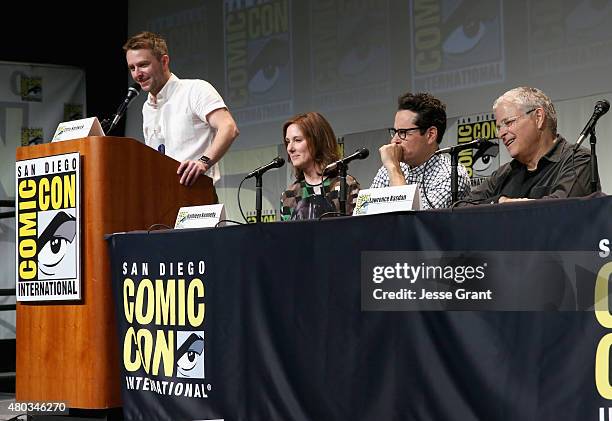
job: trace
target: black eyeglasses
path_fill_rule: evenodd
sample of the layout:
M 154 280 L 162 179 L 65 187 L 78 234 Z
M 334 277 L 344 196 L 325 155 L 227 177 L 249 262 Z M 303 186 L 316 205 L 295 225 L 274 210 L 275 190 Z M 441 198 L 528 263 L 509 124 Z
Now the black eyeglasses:
M 392 128 L 388 128 L 388 131 L 392 139 L 393 138 L 394 138 L 396 134 L 400 139 L 405 140 L 408 134 L 416 130 L 420 130 L 422 128 L 418 127 L 414 127 L 412 128 L 402 128 L 398 129 Z

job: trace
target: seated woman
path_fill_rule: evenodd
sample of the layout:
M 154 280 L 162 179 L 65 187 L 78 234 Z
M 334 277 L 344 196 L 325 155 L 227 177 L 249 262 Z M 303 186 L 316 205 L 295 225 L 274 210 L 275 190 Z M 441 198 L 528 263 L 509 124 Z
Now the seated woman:
M 340 208 L 339 194 L 340 190 L 340 179 L 336 171 L 323 177 L 323 171 L 326 166 L 340 159 L 339 150 L 335 135 L 329 123 L 321 114 L 314 112 L 310 112 L 303 114 L 298 114 L 283 124 L 284 143 L 286 147 L 289 159 L 294 168 L 296 180 L 281 196 L 281 220 L 316 219 L 328 212 L 339 212 Z M 352 213 L 359 190 L 359 184 L 354 177 L 347 175 L 346 179 L 347 185 L 346 212 L 349 216 Z

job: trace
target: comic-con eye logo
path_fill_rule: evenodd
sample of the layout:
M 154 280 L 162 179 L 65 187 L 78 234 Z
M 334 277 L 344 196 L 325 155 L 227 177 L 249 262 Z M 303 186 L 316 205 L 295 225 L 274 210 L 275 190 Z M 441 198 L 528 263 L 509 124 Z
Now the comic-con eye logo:
M 60 125 L 57 129 L 57 131 L 55 135 L 54 134 L 54 138 L 58 138 L 66 131 L 66 127 L 62 125 Z
M 42 77 L 32 77 L 22 76 L 20 82 L 20 93 L 22 101 L 31 101 L 42 102 Z
M 369 194 L 366 194 L 358 196 L 355 208 L 355 214 L 357 215 L 364 214 L 367 212 L 367 208 L 369 203 L 371 199 L 371 195 Z
M 63 121 L 68 121 L 79 120 L 84 118 L 83 113 L 83 104 L 72 104 L 68 103 L 64 105 L 64 117 Z
M 21 146 L 28 146 L 35 145 L 43 143 L 44 139 L 43 130 L 42 128 L 33 128 L 23 127 L 21 133 Z
M 176 376 L 184 378 L 196 378 L 201 379 L 205 378 L 204 361 L 204 331 L 177 331 L 177 351 L 175 356 L 176 366 Z
M 73 208 L 68 210 L 39 212 L 39 216 L 40 228 L 38 240 L 38 279 L 70 279 L 76 277 L 76 256 L 77 252 L 75 239 L 77 226 Z
M 265 94 L 274 88 L 277 82 L 281 81 L 283 73 L 289 62 L 289 44 L 286 38 L 286 34 L 281 36 L 269 39 L 264 42 L 248 66 L 248 90 L 253 94 Z M 261 44 L 253 42 L 255 49 L 257 44 Z
M 181 211 L 178 213 L 177 220 L 177 221 L 179 224 L 183 222 L 187 219 L 188 213 L 187 211 Z

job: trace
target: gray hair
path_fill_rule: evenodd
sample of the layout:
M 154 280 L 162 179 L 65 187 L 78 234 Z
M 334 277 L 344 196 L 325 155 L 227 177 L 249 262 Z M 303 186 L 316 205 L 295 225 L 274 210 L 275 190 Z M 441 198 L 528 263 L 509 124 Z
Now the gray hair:
M 553 104 L 549 97 L 540 90 L 536 88 L 526 87 L 517 87 L 506 92 L 498 98 L 497 98 L 492 107 L 494 111 L 503 102 L 508 102 L 521 107 L 523 112 L 526 112 L 534 108 L 543 108 L 546 116 L 546 123 L 548 127 L 553 135 L 557 135 L 557 114 Z

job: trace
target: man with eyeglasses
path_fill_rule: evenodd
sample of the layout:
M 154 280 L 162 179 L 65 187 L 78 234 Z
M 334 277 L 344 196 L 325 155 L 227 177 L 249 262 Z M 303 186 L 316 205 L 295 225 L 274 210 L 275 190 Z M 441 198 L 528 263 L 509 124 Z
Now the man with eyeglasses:
M 558 198 L 587 196 L 591 193 L 590 184 L 590 153 L 582 148 L 575 150 L 557 131 L 557 114 L 551 100 L 539 89 L 527 87 L 518 87 L 506 92 L 494 102 L 493 109 L 497 124 L 497 136 L 504 144 L 513 160 L 503 165 L 481 184 L 473 189 L 466 201 L 474 203 L 500 203 L 543 198 Z
M 376 188 L 414 184 L 418 184 L 422 209 L 446 208 L 452 206 L 451 177 L 451 164 L 448 157 L 434 154 L 438 149 L 446 128 L 446 116 L 445 105 L 438 99 L 427 93 L 406 93 L 398 98 L 398 110 L 395 117 L 394 127 L 389 129 L 390 143 L 382 146 L 379 150 L 382 164 L 373 181 L 370 188 Z M 469 178 L 464 166 L 458 165 L 458 198 L 461 199 L 469 193 Z

